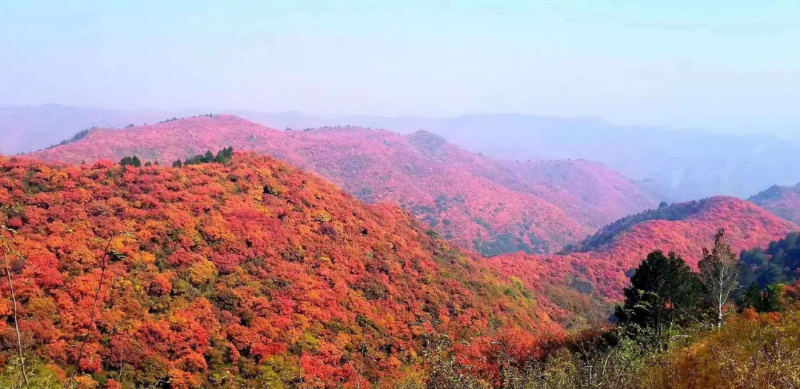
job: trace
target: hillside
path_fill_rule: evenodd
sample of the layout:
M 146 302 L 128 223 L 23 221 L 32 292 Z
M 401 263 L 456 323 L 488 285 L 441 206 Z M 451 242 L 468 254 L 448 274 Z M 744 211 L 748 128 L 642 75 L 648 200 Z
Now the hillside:
M 764 126 L 758 126 L 760 131 L 751 135 L 726 134 L 696 129 L 682 130 L 662 127 L 617 125 L 596 117 L 561 117 L 518 114 L 468 114 L 455 117 L 437 118 L 410 116 L 392 117 L 370 116 L 327 116 L 297 113 L 268 113 L 253 111 L 231 111 L 236 114 L 253 121 L 278 128 L 290 127 L 294 128 L 317 127 L 323 125 L 353 125 L 383 128 L 400 133 L 409 133 L 422 129 L 441 135 L 460 147 L 492 157 L 511 160 L 544 159 L 586 159 L 600 162 L 629 178 L 652 182 L 662 196 L 671 201 L 683 201 L 717 195 L 726 195 L 744 198 L 773 184 L 787 185 L 800 182 L 800 170 L 794 168 L 800 148 L 799 131 L 786 129 L 785 136 L 769 135 Z
M 448 118 L 314 115 L 296 112 L 274 113 L 232 109 L 227 112 L 270 127 L 299 129 L 332 126 L 352 126 L 380 128 L 403 134 L 409 134 L 422 129 L 439 135 L 467 150 L 504 160 L 583 159 L 601 162 L 627 177 L 645 183 L 648 188 L 659 194 L 658 200 L 681 201 L 717 195 L 728 195 L 744 198 L 772 185 L 792 185 L 800 181 L 800 173 L 792 167 L 800 148 L 795 132 L 788 131 L 784 137 L 769 135 L 734 135 L 695 130 L 678 130 L 666 128 L 621 126 L 596 118 L 554 117 L 516 114 L 474 114 Z M 205 113 L 194 110 L 167 112 L 131 112 L 109 109 L 80 108 L 50 104 L 38 107 L 0 107 L 0 133 L 5 141 L 0 147 L 0 153 L 8 154 L 32 151 L 56 144 L 82 130 L 93 127 L 123 127 L 129 124 L 153 123 L 169 118 L 195 115 Z
M 497 334 L 513 327 L 528 334 L 557 334 L 562 330 L 546 313 L 560 310 L 540 291 L 485 267 L 482 259 L 457 251 L 418 227 L 418 223 L 393 205 L 366 206 L 328 183 L 269 157 L 238 153 L 228 165 L 213 163 L 178 168 L 121 166 L 102 161 L 92 165 L 53 166 L 21 159 L 0 158 L 0 224 L 15 230 L 14 235 L 2 230 L 19 306 L 18 319 L 25 349 L 70 374 L 77 365 L 82 380 L 104 382 L 121 375 L 138 386 L 151 387 L 160 379 L 174 388 L 225 386 L 259 387 L 282 382 L 318 387 L 394 380 L 420 364 L 425 340 L 442 333 L 455 340 Z M 5 345 L 14 340 L 11 300 L 5 299 L 0 310 Z M 7 361 L 15 348 L 5 347 L 0 361 Z M 9 296 L 9 283 L 1 282 L 2 295 Z
M 371 203 L 388 202 L 398 204 L 462 247 L 493 255 L 520 250 L 529 253 L 549 253 L 580 240 L 604 224 L 654 205 L 654 199 L 638 190 L 634 184 L 602 165 L 585 161 L 540 161 L 520 162 L 495 160 L 462 150 L 436 135 L 422 131 L 403 136 L 386 131 L 350 127 L 297 131 L 277 131 L 231 116 L 190 118 L 153 125 L 120 130 L 93 130 L 84 139 L 29 155 L 41 160 L 77 163 L 104 158 L 118 160 L 125 156 L 137 155 L 141 160 L 158 160 L 162 165 L 197 154 L 230 146 L 237 150 L 250 150 L 274 156 L 302 168 L 316 172 L 363 200 Z
M 728 197 L 713 197 L 707 199 L 671 205 L 624 218 L 605 227 L 566 254 L 549 256 L 526 255 L 521 253 L 498 256 L 490 261 L 499 270 L 528 282 L 534 282 L 545 274 L 555 277 L 560 274 L 576 287 L 612 298 L 619 298 L 621 290 L 627 283 L 630 272 L 652 250 L 673 251 L 682 256 L 690 266 L 696 267 L 704 247 L 709 247 L 718 228 L 724 228 L 728 239 L 735 251 L 764 246 L 770 242 L 784 237 L 787 233 L 800 230 L 800 227 L 746 201 Z
M 748 200 L 766 209 L 783 218 L 796 223 L 800 223 L 800 184 L 792 187 L 786 186 L 773 186 L 749 198 Z

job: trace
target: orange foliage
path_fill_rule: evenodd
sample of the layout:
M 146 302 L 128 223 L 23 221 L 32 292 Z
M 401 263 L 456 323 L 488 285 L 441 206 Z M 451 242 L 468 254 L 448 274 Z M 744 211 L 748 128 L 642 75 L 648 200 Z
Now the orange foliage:
M 486 261 L 507 274 L 515 276 L 530 284 L 541 285 L 547 278 L 554 281 L 576 279 L 588 281 L 601 295 L 614 299 L 620 299 L 622 289 L 628 282 L 626 274 L 636 267 L 647 254 L 655 250 L 673 251 L 682 256 L 691 267 L 695 268 L 701 257 L 703 247 L 711 247 L 716 230 L 723 227 L 734 252 L 755 247 L 764 247 L 772 241 L 785 237 L 787 233 L 800 229 L 795 225 L 768 212 L 749 202 L 729 197 L 714 197 L 697 202 L 699 209 L 681 220 L 650 220 L 635 224 L 593 251 L 550 256 L 531 256 L 518 253 L 493 258 Z
M 586 161 L 539 161 L 517 162 L 493 160 L 458 148 L 435 135 L 422 131 L 406 136 L 380 130 L 368 130 L 352 127 L 299 131 L 277 131 L 231 116 L 189 118 L 155 125 L 119 130 L 94 130 L 81 140 L 32 154 L 37 159 L 74 163 L 107 158 L 115 160 L 135 154 L 144 161 L 157 160 L 163 165 L 208 150 L 214 151 L 230 146 L 237 150 L 251 150 L 277 157 L 299 167 L 316 172 L 363 200 L 371 203 L 390 202 L 401 206 L 444 236 L 462 247 L 490 255 L 521 250 L 533 253 L 557 252 L 564 244 L 574 243 L 601 226 L 623 216 L 655 205 L 655 201 L 630 182 L 603 165 Z
M 261 370 L 248 367 L 259 363 L 273 370 L 301 371 L 303 382 L 322 387 L 355 382 L 361 375 L 373 382 L 395 378 L 408 366 L 419 366 L 425 338 L 444 333 L 455 339 L 493 336 L 496 332 L 518 327 L 508 334 L 561 333 L 545 311 L 554 305 L 538 294 L 484 266 L 480 257 L 454 249 L 420 229 L 417 221 L 392 205 L 366 206 L 324 181 L 268 157 L 237 153 L 230 165 L 206 164 L 179 168 L 94 165 L 52 166 L 20 159 L 0 158 L 0 224 L 16 224 L 18 233 L 7 237 L 25 259 L 13 265 L 17 297 L 20 301 L 20 326 L 30 351 L 67 370 L 71 365 L 90 375 L 132 368 L 143 386 L 152 386 L 156 379 L 167 377 L 172 387 L 216 386 L 221 383 L 207 381 L 213 372 L 229 371 L 244 377 Z M 108 266 L 96 307 L 93 303 L 100 277 L 105 245 L 109 243 Z M 79 346 L 88 330 L 82 359 L 77 360 Z M 363 360 L 363 371 L 354 368 L 354 360 Z M 8 296 L 7 285 L 0 283 L 0 294 Z M 6 318 L 10 313 L 5 303 L 0 311 Z M 534 339 L 508 344 L 535 344 Z M 1 335 L 11 340 L 10 327 Z M 105 387 L 118 386 L 110 380 Z

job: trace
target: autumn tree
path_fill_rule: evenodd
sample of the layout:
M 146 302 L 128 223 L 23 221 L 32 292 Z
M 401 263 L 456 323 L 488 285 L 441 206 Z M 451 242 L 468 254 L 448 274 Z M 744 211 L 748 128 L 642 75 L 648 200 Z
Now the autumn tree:
M 725 233 L 724 229 L 720 229 L 715 236 L 714 247 L 710 250 L 703 248 L 703 258 L 698 262 L 699 271 L 699 277 L 703 287 L 704 297 L 713 309 L 716 319 L 716 323 L 718 328 L 722 326 L 724 311 L 724 307 L 732 293 L 738 287 L 739 273 L 740 268 L 738 259 L 725 238 Z
M 657 338 L 662 339 L 665 328 L 685 321 L 692 316 L 700 298 L 698 280 L 696 276 L 682 258 L 671 252 L 666 257 L 661 250 L 657 250 L 649 254 L 636 270 L 635 274 L 631 278 L 631 284 L 623 290 L 625 301 L 623 306 L 618 306 L 616 310 L 616 317 L 625 323 L 633 324 L 643 327 L 653 329 Z

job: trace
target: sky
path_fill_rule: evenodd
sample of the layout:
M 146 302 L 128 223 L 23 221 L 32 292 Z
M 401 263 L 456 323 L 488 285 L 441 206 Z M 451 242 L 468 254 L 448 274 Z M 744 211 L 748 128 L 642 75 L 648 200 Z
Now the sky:
M 519 113 L 564 116 L 598 116 L 614 123 L 733 130 L 754 128 L 781 131 L 800 129 L 800 0 L 767 1 L 607 1 L 593 0 L 529 1 L 402 1 L 102 1 L 0 1 L 0 105 L 36 105 L 48 103 L 123 109 L 250 109 L 273 112 L 290 111 L 323 114 L 454 116 L 465 113 Z

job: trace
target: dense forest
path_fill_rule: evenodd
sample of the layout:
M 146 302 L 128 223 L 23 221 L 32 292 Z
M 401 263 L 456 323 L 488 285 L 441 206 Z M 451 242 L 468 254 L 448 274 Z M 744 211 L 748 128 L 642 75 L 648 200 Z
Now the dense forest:
M 791 234 L 761 250 L 745 250 L 737 257 L 722 230 L 693 270 L 678 254 L 653 251 L 636 267 L 611 322 L 586 322 L 569 333 L 548 314 L 558 308 L 589 315 L 604 308 L 580 302 L 582 293 L 592 294 L 592 284 L 573 278 L 574 295 L 540 290 L 547 273 L 534 282 L 507 275 L 479 257 L 456 250 L 394 206 L 367 207 L 327 183 L 268 157 L 230 153 L 228 148 L 217 153 L 223 160 L 175 167 L 122 165 L 103 160 L 94 165 L 53 166 L 19 159 L 0 159 L 0 219 L 5 279 L 0 285 L 4 298 L 0 381 L 5 387 L 148 388 L 352 387 L 445 388 L 484 387 L 671 387 L 671 376 L 682 373 L 683 385 L 729 382 L 739 387 L 795 384 L 793 376 L 776 369 L 796 369 L 794 360 L 785 358 L 797 350 L 793 318 L 798 234 Z M 721 351 L 732 357 L 701 372 L 684 373 Z M 556 295 L 581 305 L 564 308 L 550 300 Z M 753 371 L 741 370 L 750 363 L 777 364 Z M 743 287 L 751 278 L 762 281 Z
M 95 164 L 55 166 L 13 158 L 0 158 L 0 219 L 5 277 L 0 289 L 4 298 L 1 311 L 3 381 L 27 375 L 32 387 L 46 387 L 50 381 L 80 387 L 238 387 L 298 386 L 311 387 L 382 385 L 424 372 L 425 351 L 432 340 L 444 335 L 456 342 L 482 338 L 489 345 L 497 337 L 533 338 L 537 334 L 562 334 L 562 328 L 548 317 L 548 298 L 520 282 L 483 265 L 481 258 L 450 246 L 395 206 L 368 207 L 324 181 L 268 157 L 237 153 L 232 160 L 177 167 L 120 165 L 105 160 Z
M 0 219 L 5 279 L 0 284 L 4 301 L 0 308 L 0 384 L 10 387 L 133 388 L 369 387 L 432 388 L 675 387 L 719 386 L 723 382 L 735 387 L 787 386 L 797 383 L 780 369 L 797 369 L 790 357 L 796 350 L 794 316 L 799 253 L 796 226 L 744 201 L 722 197 L 669 205 L 612 223 L 590 240 L 592 248 L 551 256 L 535 249 L 550 243 L 534 234 L 521 241 L 505 232 L 475 243 L 499 255 L 488 259 L 448 244 L 454 223 L 432 217 L 468 203 L 469 195 L 439 195 L 427 206 L 399 207 L 387 204 L 367 206 L 318 177 L 266 156 L 234 152 L 230 145 L 214 153 L 209 150 L 163 166 L 136 153 L 92 164 L 52 165 L 23 158 L 0 158 Z M 436 140 L 412 138 L 428 157 L 445 158 Z M 473 223 L 492 232 L 492 224 L 473 215 Z M 776 365 L 750 372 L 741 366 L 769 363 Z M 711 363 L 721 352 L 730 357 L 724 363 Z M 709 368 L 698 372 L 694 361 L 705 361 Z M 671 381 L 675 374 L 688 381 Z
M 436 135 L 423 131 L 403 136 L 388 131 L 349 127 L 322 128 L 305 131 L 282 131 L 271 129 L 230 115 L 215 115 L 172 120 L 158 124 L 115 130 L 95 130 L 78 141 L 29 155 L 35 159 L 66 163 L 94 162 L 99 159 L 117 160 L 129 156 L 168 165 L 180 160 L 182 165 L 197 155 L 231 146 L 237 150 L 248 150 L 273 156 L 303 169 L 316 172 L 365 202 L 374 203 L 390 202 L 400 206 L 427 224 L 442 236 L 463 248 L 487 255 L 495 255 L 522 250 L 529 253 L 554 253 L 565 245 L 579 241 L 601 226 L 621 217 L 655 205 L 657 201 L 649 193 L 644 193 L 633 183 L 603 165 L 587 161 L 504 161 L 491 159 L 459 148 Z
M 632 215 L 624 217 L 614 222 L 603 227 L 596 233 L 588 237 L 578 245 L 572 245 L 565 247 L 564 252 L 586 252 L 610 243 L 617 237 L 634 226 L 646 221 L 657 220 L 671 221 L 682 220 L 705 209 L 710 199 L 673 204 L 672 205 L 662 202 L 657 209 L 651 209 Z
M 793 186 L 779 186 L 775 185 L 749 198 L 748 200 L 763 207 L 780 216 L 795 223 L 800 223 L 800 184 Z
M 652 252 L 640 263 L 624 292 L 624 302 L 617 307 L 613 319 L 616 323 L 576 332 L 564 337 L 545 339 L 521 347 L 497 341 L 492 359 L 457 355 L 466 347 L 444 339 L 436 343 L 429 360 L 429 375 L 425 384 L 430 388 L 774 388 L 797 387 L 800 383 L 800 309 L 800 287 L 787 275 L 796 273 L 797 267 L 784 267 L 784 280 L 765 285 L 753 284 L 746 286 L 755 271 L 746 259 L 765 252 L 761 249 L 745 250 L 737 257 L 720 230 L 712 248 L 704 251 L 698 271 L 694 272 L 681 257 L 673 253 Z M 794 250 L 799 235 L 793 232 L 784 239 L 770 243 L 766 261 L 782 261 L 789 251 Z

